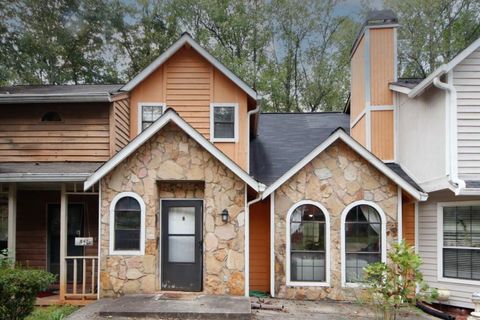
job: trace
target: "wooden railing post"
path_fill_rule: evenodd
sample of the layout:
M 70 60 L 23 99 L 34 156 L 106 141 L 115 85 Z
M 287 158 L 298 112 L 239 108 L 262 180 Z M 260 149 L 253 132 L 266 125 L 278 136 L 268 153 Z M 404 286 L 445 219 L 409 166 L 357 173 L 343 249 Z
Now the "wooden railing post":
M 66 260 L 67 252 L 67 244 L 68 222 L 67 207 L 68 203 L 66 191 L 66 185 L 62 183 L 61 190 L 60 213 L 60 277 L 59 281 L 60 285 L 60 301 L 64 301 L 66 296 L 67 276 L 67 264 Z

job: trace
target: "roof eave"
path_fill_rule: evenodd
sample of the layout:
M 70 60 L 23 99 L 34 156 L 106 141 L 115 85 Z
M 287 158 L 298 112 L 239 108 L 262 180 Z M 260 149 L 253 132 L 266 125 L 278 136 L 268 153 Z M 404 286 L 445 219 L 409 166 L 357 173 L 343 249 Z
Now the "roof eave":
M 14 104 L 37 103 L 56 103 L 65 102 L 69 103 L 80 102 L 110 102 L 111 98 L 110 93 L 106 92 L 100 93 L 93 93 L 71 94 L 0 94 L 0 104 Z
M 412 89 L 402 86 L 394 84 L 390 84 L 389 86 L 390 90 L 400 93 L 408 95 L 411 91 Z
M 55 174 L 49 173 L 12 173 L 10 174 L 0 174 L 0 182 L 6 183 L 7 182 L 83 182 L 92 174 L 88 173 L 80 173 L 76 174 L 66 173 L 59 173 Z

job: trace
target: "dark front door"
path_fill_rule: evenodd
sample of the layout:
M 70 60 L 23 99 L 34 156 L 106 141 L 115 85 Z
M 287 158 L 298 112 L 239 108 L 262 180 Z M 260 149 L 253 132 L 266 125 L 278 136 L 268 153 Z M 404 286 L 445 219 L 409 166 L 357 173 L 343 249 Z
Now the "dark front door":
M 47 204 L 48 230 L 48 256 L 49 272 L 50 272 L 59 276 L 60 272 L 60 204 Z M 80 246 L 75 246 L 75 237 L 84 237 L 84 208 L 83 204 L 77 203 L 72 203 L 68 204 L 67 215 L 68 213 L 67 222 L 68 226 L 67 241 L 67 256 L 84 256 L 84 247 Z M 73 281 L 73 260 L 69 260 L 67 263 L 67 281 Z M 80 264 L 77 269 L 77 277 L 78 281 L 81 281 L 82 269 L 82 265 Z
M 203 240 L 202 233 L 202 200 L 166 200 L 162 202 L 162 268 L 162 289 L 166 290 L 185 291 L 202 291 Z

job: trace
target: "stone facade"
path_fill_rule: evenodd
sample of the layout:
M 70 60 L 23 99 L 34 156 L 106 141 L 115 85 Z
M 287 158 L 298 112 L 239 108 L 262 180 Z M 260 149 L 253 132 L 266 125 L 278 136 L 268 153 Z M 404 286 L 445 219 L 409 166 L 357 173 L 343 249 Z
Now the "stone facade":
M 169 124 L 126 159 L 101 180 L 101 259 L 100 274 L 101 296 L 116 296 L 129 293 L 152 293 L 160 290 L 160 277 L 159 273 L 160 253 L 157 244 L 160 237 L 159 218 L 160 198 L 198 198 L 204 200 L 203 232 L 204 242 L 203 267 L 203 292 L 207 294 L 244 295 L 244 262 L 245 229 L 244 222 L 245 192 L 246 184 L 174 124 Z M 109 255 L 109 240 L 110 204 L 113 198 L 121 192 L 135 192 L 144 200 L 146 207 L 146 232 L 145 255 L 139 256 L 127 256 Z M 226 208 L 230 216 L 229 223 L 222 222 L 220 214 Z
M 387 218 L 387 251 L 396 240 L 397 236 L 397 186 L 349 147 L 341 141 L 337 141 L 303 168 L 279 188 L 275 192 L 275 285 L 276 297 L 295 299 L 313 299 L 354 300 L 362 294 L 361 290 L 341 287 L 341 215 L 346 206 L 358 200 L 366 200 L 374 202 L 381 207 Z M 327 209 L 330 216 L 330 245 L 330 273 L 330 287 L 286 286 L 286 219 L 289 209 L 301 200 L 310 200 L 320 203 Z

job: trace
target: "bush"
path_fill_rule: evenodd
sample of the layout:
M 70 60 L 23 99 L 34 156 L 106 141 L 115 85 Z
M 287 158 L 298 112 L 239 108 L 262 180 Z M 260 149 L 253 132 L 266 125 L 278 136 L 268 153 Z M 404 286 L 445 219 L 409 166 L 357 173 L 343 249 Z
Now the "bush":
M 383 311 L 383 319 L 396 319 L 397 315 L 402 307 L 416 304 L 417 299 L 429 300 L 435 298 L 436 292 L 429 289 L 428 285 L 424 282 L 422 274 L 419 269 L 421 264 L 421 258 L 414 252 L 414 248 L 403 242 L 394 245 L 392 250 L 388 253 L 389 263 L 374 263 L 364 268 L 366 282 L 370 293 L 371 301 Z
M 54 305 L 56 306 L 42 307 L 37 307 L 25 320 L 60 320 L 64 319 L 74 312 L 79 308 L 71 305 Z
M 0 320 L 11 320 L 24 319 L 33 311 L 36 297 L 38 293 L 47 289 L 55 280 L 55 275 L 42 270 L 32 270 L 8 267 L 6 268 L 0 268 Z

